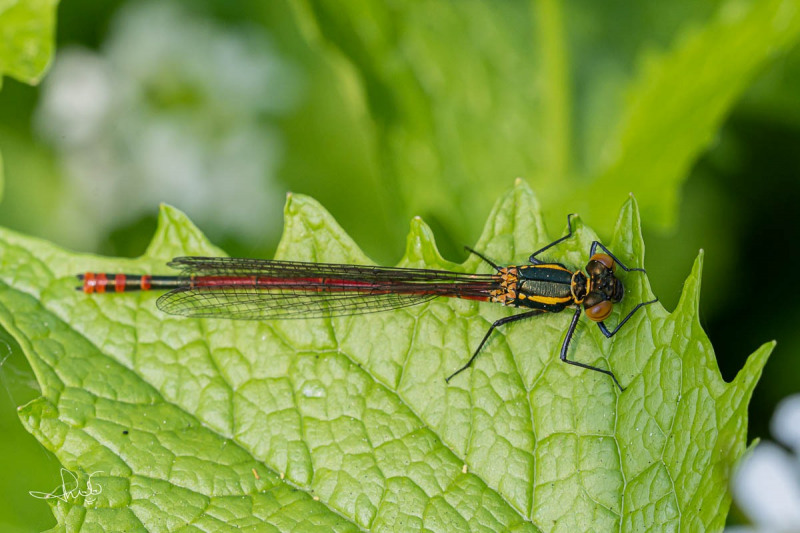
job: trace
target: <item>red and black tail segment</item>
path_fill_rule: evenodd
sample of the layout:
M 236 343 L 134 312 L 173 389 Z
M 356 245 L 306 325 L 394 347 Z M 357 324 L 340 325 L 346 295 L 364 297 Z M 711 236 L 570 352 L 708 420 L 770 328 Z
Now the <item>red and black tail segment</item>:
M 95 293 L 142 291 L 172 289 L 188 285 L 189 281 L 186 277 L 176 276 L 160 276 L 102 273 L 87 272 L 76 276 L 82 283 L 76 289 L 88 294 Z

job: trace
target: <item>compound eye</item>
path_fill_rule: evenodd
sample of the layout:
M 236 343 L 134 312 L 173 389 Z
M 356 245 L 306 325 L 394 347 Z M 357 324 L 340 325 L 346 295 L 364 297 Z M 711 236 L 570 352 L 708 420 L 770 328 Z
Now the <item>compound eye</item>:
M 600 253 L 601 254 L 595 254 L 590 258 L 590 262 L 595 261 L 599 262 L 607 268 L 613 271 L 615 270 L 616 264 L 612 258 L 609 255 Z
M 588 317 L 592 320 L 596 322 L 600 322 L 606 319 L 610 315 L 613 308 L 612 302 L 606 300 L 586 308 L 586 313 Z

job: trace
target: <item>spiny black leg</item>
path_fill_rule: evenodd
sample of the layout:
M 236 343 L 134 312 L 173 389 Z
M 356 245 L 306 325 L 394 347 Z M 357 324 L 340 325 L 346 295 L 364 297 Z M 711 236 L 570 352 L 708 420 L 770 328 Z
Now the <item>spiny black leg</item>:
M 535 258 L 537 255 L 563 241 L 569 238 L 573 235 L 571 224 L 571 217 L 576 215 L 574 214 L 568 214 L 568 234 L 556 240 L 535 252 L 529 257 L 529 262 L 533 264 L 540 264 L 543 262 Z
M 482 254 L 471 248 L 467 246 L 464 246 L 465 250 L 471 253 L 476 255 L 484 261 L 492 266 L 495 270 L 500 271 L 502 268 Z
M 624 270 L 627 272 L 634 271 L 645 272 L 645 269 L 641 268 L 631 268 L 627 267 L 606 247 L 598 241 L 593 241 L 590 251 L 590 255 L 594 255 L 598 246 L 602 248 L 605 252 L 608 255 Z
M 608 338 L 616 334 L 619 329 L 628 321 L 637 310 L 644 306 L 657 302 L 659 298 L 655 298 L 655 299 L 637 304 L 631 312 L 621 320 L 617 326 L 610 332 L 603 322 L 598 322 L 597 324 L 602 333 Z
M 492 332 L 498 327 L 505 324 L 525 319 L 544 313 L 546 311 L 538 310 L 534 310 L 499 319 L 492 324 L 476 350 L 467 363 L 445 379 L 447 383 L 457 375 L 470 367 L 480 352 L 482 348 L 489 338 Z
M 581 308 L 578 306 L 574 314 L 560 352 L 560 358 L 563 362 L 586 369 L 596 371 L 610 376 L 621 392 L 625 390 L 618 381 L 613 372 L 590 365 L 567 359 L 568 347 L 573 335 L 581 313 Z

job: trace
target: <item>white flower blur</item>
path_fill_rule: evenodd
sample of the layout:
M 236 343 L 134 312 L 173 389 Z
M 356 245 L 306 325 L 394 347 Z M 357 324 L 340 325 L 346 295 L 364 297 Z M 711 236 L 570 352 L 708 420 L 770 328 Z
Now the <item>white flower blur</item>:
M 728 532 L 791 533 L 800 533 L 800 394 L 785 398 L 779 405 L 772 419 L 771 430 L 773 435 L 785 448 L 774 443 L 764 442 L 757 445 L 750 455 L 744 459 L 734 477 L 733 484 L 733 495 L 738 506 L 749 518 L 753 526 L 729 528 Z
M 92 249 L 108 229 L 136 221 L 145 214 L 154 214 L 159 203 L 165 202 L 185 210 L 200 227 L 218 228 L 217 235 L 228 233 L 246 238 L 263 239 L 281 229 L 266 223 L 269 214 L 279 212 L 284 198 L 283 188 L 273 183 L 282 152 L 282 140 L 273 120 L 290 109 L 298 99 L 299 83 L 296 71 L 276 54 L 263 29 L 254 26 L 226 27 L 175 2 L 133 2 L 120 10 L 99 53 L 79 48 L 61 50 L 45 82 L 36 117 L 37 130 L 54 148 L 66 180 L 64 209 L 52 217 L 83 228 L 80 241 L 69 244 Z

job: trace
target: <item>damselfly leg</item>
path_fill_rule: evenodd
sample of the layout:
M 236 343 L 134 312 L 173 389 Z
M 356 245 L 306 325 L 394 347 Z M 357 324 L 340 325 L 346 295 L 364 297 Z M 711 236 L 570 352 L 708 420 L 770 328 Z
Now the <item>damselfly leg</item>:
M 445 379 L 447 383 L 457 375 L 470 367 L 491 335 L 494 330 L 500 326 L 506 324 L 527 319 L 545 312 L 538 309 L 503 318 L 497 320 L 492 324 L 477 348 L 467 363 Z

